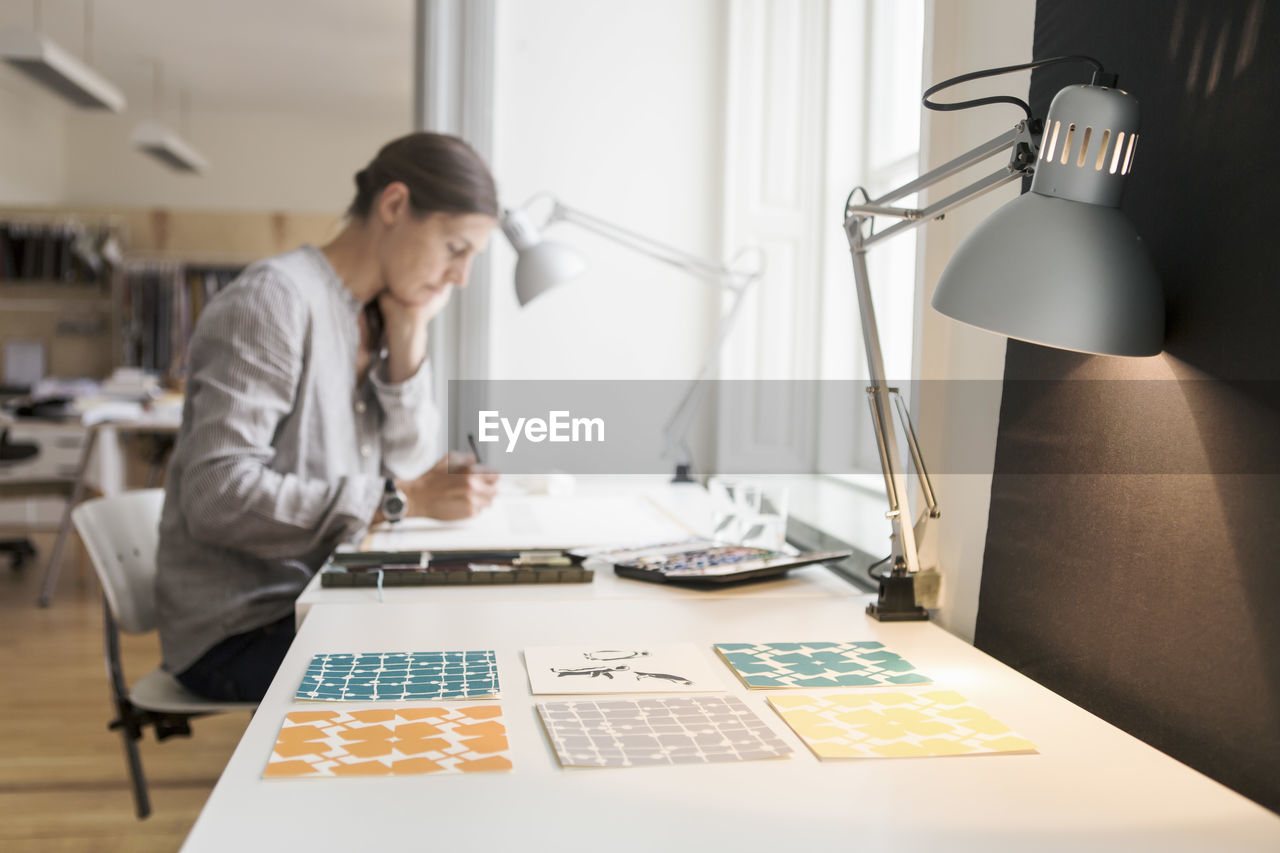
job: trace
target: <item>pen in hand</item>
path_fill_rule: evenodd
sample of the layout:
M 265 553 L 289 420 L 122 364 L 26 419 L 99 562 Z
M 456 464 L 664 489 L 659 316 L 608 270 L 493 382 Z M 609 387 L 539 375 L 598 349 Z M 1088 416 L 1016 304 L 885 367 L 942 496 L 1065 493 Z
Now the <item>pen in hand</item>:
M 483 464 L 483 462 L 474 434 L 468 433 L 467 438 L 470 448 L 475 458 L 477 464 Z

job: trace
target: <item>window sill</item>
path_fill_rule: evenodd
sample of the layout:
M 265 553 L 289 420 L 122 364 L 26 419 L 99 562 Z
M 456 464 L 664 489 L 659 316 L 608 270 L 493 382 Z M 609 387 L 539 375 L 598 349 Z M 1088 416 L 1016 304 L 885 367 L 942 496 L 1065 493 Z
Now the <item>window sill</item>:
M 889 552 L 891 525 L 885 515 L 887 507 L 882 478 L 877 474 L 855 475 L 774 475 L 767 478 L 771 484 L 786 487 L 788 491 L 789 515 L 788 537 L 801 547 L 812 549 L 850 547 L 859 552 L 840 566 L 841 573 L 865 588 L 871 589 L 865 568 Z

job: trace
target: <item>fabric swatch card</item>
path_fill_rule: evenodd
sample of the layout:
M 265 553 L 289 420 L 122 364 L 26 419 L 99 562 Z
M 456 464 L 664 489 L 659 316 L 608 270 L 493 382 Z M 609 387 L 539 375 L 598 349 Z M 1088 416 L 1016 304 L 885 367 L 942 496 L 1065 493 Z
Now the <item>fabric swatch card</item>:
M 801 688 L 931 684 L 932 679 L 916 671 L 914 667 L 899 655 L 886 649 L 881 642 L 866 641 L 862 642 L 751 643 L 717 643 L 715 649 L 749 688 Z
M 817 696 L 779 693 L 767 700 L 818 758 L 857 758 L 910 757 L 1037 752 L 1035 746 L 983 711 L 968 703 L 961 694 L 948 690 L 934 690 L 910 694 L 897 692 L 864 692 Z
M 493 650 L 403 653 L 318 654 L 313 657 L 294 696 L 295 700 L 334 701 L 407 701 L 494 698 L 499 696 L 499 682 Z
M 500 706 L 478 705 L 346 711 L 335 709 L 291 712 L 286 716 L 263 775 L 269 777 L 418 775 L 432 773 L 463 773 L 511 769 L 512 763 Z
M 704 651 L 689 643 L 638 646 L 614 649 L 579 646 L 525 648 L 524 655 L 533 694 L 590 694 L 724 691 L 724 687 L 715 668 Z
M 789 756 L 792 749 L 737 697 L 691 696 L 636 699 L 584 700 L 536 703 L 539 713 L 563 767 L 614 767 L 731 762 Z

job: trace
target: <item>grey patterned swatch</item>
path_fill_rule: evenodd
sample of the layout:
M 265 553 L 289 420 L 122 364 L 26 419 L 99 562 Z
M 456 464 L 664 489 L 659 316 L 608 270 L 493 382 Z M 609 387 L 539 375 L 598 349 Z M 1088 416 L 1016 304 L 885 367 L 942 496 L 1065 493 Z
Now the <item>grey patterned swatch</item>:
M 787 756 L 792 750 L 741 699 L 713 695 L 631 700 L 590 700 L 537 703 L 537 708 L 563 766 L 608 767 L 733 762 Z

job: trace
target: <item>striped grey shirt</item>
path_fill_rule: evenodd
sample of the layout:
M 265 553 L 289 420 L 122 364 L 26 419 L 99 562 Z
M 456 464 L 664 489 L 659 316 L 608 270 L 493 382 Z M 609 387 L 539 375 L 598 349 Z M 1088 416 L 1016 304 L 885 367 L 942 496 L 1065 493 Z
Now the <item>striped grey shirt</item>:
M 359 386 L 355 374 L 361 307 L 318 248 L 309 246 L 254 264 L 206 306 L 193 335 L 182 426 L 168 470 L 158 552 L 157 613 L 165 668 L 181 673 L 221 639 L 279 620 L 290 612 L 299 593 L 337 544 L 358 537 L 372 518 L 384 487 L 384 474 L 413 479 L 434 462 L 437 413 L 432 398 L 429 367 L 425 362 L 411 379 L 395 385 L 385 381 L 385 363 L 377 363 Z

